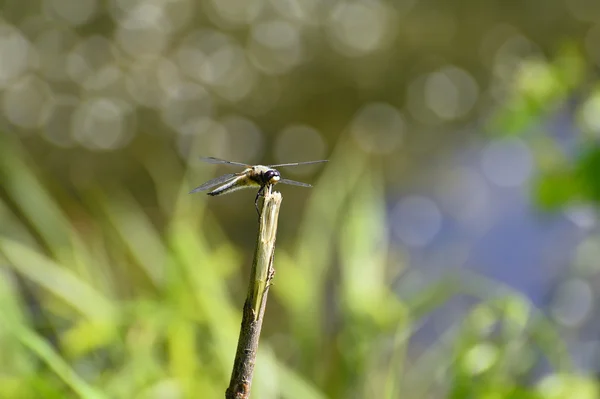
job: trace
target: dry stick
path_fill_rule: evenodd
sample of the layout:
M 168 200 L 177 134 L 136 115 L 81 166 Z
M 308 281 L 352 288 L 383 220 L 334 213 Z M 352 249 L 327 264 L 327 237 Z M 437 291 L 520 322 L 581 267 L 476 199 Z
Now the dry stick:
M 244 306 L 239 339 L 229 387 L 225 394 L 226 399 L 247 399 L 250 394 L 251 385 L 259 340 L 269 287 L 274 274 L 273 262 L 278 218 L 282 198 L 280 192 L 271 193 L 270 187 L 265 195 L 261 215 L 259 219 L 259 228 L 256 247 L 251 272 L 248 292 Z

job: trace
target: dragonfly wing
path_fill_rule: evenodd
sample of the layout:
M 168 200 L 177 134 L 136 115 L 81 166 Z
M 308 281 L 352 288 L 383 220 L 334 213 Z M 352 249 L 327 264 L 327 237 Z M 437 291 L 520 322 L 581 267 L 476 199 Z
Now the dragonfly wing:
M 295 166 L 304 165 L 321 163 L 328 162 L 328 160 L 318 160 L 316 161 L 311 161 L 301 162 L 289 163 L 273 165 L 267 165 L 270 167 L 280 167 Z
M 200 157 L 201 160 L 208 163 L 215 164 L 226 164 L 238 166 L 247 167 L 249 166 L 246 164 L 241 163 L 237 162 L 229 161 L 213 157 Z
M 235 174 L 228 174 L 217 177 L 208 181 L 197 187 L 191 191 L 190 190 L 190 194 L 193 193 L 206 190 L 214 186 L 222 184 L 237 177 L 239 175 Z
M 298 186 L 305 187 L 311 187 L 313 186 L 309 184 L 296 181 L 287 179 L 281 179 L 277 182 L 280 183 L 285 184 Z

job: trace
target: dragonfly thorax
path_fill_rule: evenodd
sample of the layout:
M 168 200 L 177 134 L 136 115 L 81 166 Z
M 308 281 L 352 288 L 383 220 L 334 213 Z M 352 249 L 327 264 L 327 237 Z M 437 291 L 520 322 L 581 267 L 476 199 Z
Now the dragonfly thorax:
M 249 174 L 248 174 L 251 179 L 257 182 L 261 186 L 269 184 L 276 184 L 280 179 L 280 173 L 278 170 L 265 166 L 261 165 L 257 165 L 252 167 Z

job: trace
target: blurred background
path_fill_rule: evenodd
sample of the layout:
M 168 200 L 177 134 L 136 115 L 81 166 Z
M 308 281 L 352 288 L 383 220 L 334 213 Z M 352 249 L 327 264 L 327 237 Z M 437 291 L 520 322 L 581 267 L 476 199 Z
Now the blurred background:
M 253 386 L 253 398 L 541 398 L 600 398 L 597 382 L 600 365 L 600 240 L 597 207 L 600 200 L 600 3 L 594 0 L 532 0 L 525 2 L 489 0 L 244 0 L 3 0 L 0 15 L 0 398 L 132 398 L 163 399 L 223 397 L 231 373 L 257 227 L 252 191 L 216 198 L 187 192 L 212 177 L 238 170 L 201 163 L 198 156 L 214 156 L 241 162 L 266 164 L 323 159 L 330 163 L 282 169 L 283 176 L 315 185 L 312 189 L 279 185 L 283 198 L 275 262 L 276 274 L 269 298 Z

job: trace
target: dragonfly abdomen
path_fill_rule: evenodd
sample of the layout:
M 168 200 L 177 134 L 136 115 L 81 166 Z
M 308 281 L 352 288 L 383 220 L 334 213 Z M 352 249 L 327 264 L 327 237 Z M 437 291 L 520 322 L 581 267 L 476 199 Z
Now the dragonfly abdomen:
M 222 195 L 226 194 L 246 188 L 250 188 L 255 187 L 261 185 L 248 178 L 245 176 L 241 176 L 235 179 L 234 179 L 227 183 L 222 185 L 207 193 L 207 195 L 214 196 Z

